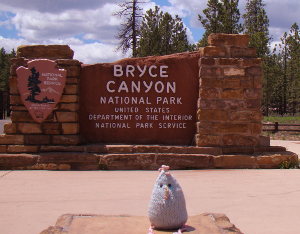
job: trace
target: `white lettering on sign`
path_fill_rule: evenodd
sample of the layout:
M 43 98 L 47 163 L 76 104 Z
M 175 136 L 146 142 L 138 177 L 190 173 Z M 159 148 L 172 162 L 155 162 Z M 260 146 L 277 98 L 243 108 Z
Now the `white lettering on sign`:
M 157 107 L 149 107 L 148 109 L 148 106 L 145 110 L 146 113 L 170 113 L 170 108 L 165 108 L 159 107 L 155 108 Z
M 118 91 L 119 93 L 123 91 L 127 93 L 129 92 L 129 90 L 125 81 L 122 81 L 118 89 Z
M 137 107 L 116 107 L 114 110 L 115 113 L 135 113 L 139 112 L 139 108 Z
M 166 69 L 168 69 L 168 66 L 162 65 L 164 66 L 160 66 L 160 77 L 168 77 L 168 75 Z
M 145 73 L 147 69 L 147 66 L 144 66 L 142 70 L 141 67 L 138 65 L 137 67 L 140 73 L 139 77 L 142 77 Z
M 45 85 L 61 86 L 63 84 L 58 80 L 61 76 L 62 78 L 62 75 L 58 73 L 41 73 L 44 78 L 45 76 L 46 80 L 42 83 Z
M 156 99 L 156 103 L 159 104 L 182 104 L 182 100 L 181 102 L 182 97 L 157 97 Z
M 110 88 L 110 84 L 115 84 L 115 82 L 113 81 L 108 81 L 106 85 L 106 90 L 111 93 L 114 93 L 115 91 L 115 90 Z
M 176 93 L 176 82 L 165 82 L 159 81 L 155 82 L 151 81 L 132 81 L 127 83 L 126 81 L 122 81 L 119 85 L 114 81 L 108 81 L 106 85 L 106 90 L 110 93 L 116 93 L 114 92 L 121 93 L 139 93 L 143 90 L 144 93 L 147 93 L 153 90 L 157 93 L 164 93 L 162 92 L 171 93 Z
M 168 73 L 167 72 L 168 66 L 164 65 L 158 67 L 155 65 L 151 65 L 149 68 L 145 65 L 142 67 L 138 65 L 137 66 L 131 65 L 126 65 L 123 69 L 122 65 L 119 65 L 117 64 L 113 66 L 113 71 L 114 77 L 121 77 L 125 75 L 127 77 L 135 77 L 134 71 L 135 72 L 136 70 L 139 74 L 138 73 L 138 77 L 141 77 L 146 74 L 147 70 L 150 77 L 160 77 L 164 78 L 168 77 Z
M 149 68 L 149 75 L 152 77 L 157 77 L 157 75 L 155 72 L 153 75 L 152 71 L 153 69 L 157 69 L 157 66 L 153 65 L 152 64 Z
M 186 128 L 186 123 L 159 123 L 159 128 L 169 128 L 167 129 L 174 128 L 172 129 L 176 128 L 177 129 Z
M 127 65 L 126 70 L 126 77 L 130 77 L 129 76 L 130 73 L 133 78 L 134 76 L 135 67 L 132 65 Z
M 192 121 L 192 115 L 163 115 L 163 118 L 161 119 L 168 121 Z
M 114 65 L 114 70 L 113 68 L 114 72 L 114 77 L 119 77 L 123 76 L 123 72 L 122 67 L 121 65 Z
M 101 96 L 100 99 L 100 104 L 127 104 L 144 104 L 151 105 L 152 103 L 150 101 L 149 97 L 127 97 L 113 96 L 107 97 Z
M 58 73 L 42 73 L 41 75 L 45 77 L 62 77 L 62 74 Z
M 114 79 L 106 81 L 106 89 L 107 93 L 99 97 L 99 103 L 102 105 L 109 105 L 109 111 L 104 111 L 100 113 L 90 113 L 88 116 L 89 121 L 94 121 L 95 127 L 101 129 L 133 128 L 138 129 L 184 129 L 188 127 L 189 122 L 193 121 L 193 116 L 189 114 L 177 113 L 174 110 L 182 108 L 177 105 L 183 105 L 185 98 L 176 95 L 176 82 L 165 78 L 169 77 L 167 65 L 160 65 L 156 64 L 150 65 L 124 65 L 115 64 L 113 67 L 113 75 Z
M 123 120 L 121 121 L 126 120 L 124 121 L 128 120 L 132 120 L 132 115 L 116 114 L 118 115 L 112 114 L 89 114 L 89 120 L 113 120 L 111 121 L 119 120 Z
M 46 85 L 53 85 L 60 86 L 63 84 L 61 82 L 55 81 L 44 81 L 43 83 Z
M 153 128 L 153 123 L 143 123 L 137 122 L 135 126 L 137 128 Z
M 130 123 L 96 123 L 96 128 L 131 128 L 129 124 Z

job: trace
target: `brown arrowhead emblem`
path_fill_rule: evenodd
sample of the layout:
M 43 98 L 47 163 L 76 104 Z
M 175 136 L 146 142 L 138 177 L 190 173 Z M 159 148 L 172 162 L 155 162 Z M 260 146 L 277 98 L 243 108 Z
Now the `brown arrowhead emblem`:
M 28 68 L 20 66 L 16 71 L 17 73 L 17 84 L 21 97 L 22 102 L 23 102 L 33 119 L 37 122 L 41 123 L 47 118 L 61 98 L 62 93 L 65 86 L 66 78 L 66 70 L 62 69 L 58 69 L 55 62 L 51 60 L 43 59 L 31 60 L 33 61 L 28 62 Z

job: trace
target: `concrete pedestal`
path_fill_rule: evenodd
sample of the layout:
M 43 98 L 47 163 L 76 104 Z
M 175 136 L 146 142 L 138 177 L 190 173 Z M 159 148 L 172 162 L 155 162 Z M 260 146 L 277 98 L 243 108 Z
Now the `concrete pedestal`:
M 129 216 L 125 215 L 121 216 L 86 215 L 78 214 L 80 215 L 71 214 L 67 214 L 61 216 L 57 221 L 56 225 L 48 228 L 39 234 L 102 234 L 117 234 L 124 233 L 137 234 L 146 233 L 150 225 L 148 218 L 139 216 Z M 232 224 L 227 216 L 223 214 L 205 213 L 198 215 L 189 217 L 187 224 L 187 228 L 186 233 L 205 234 L 243 234 L 240 230 Z M 154 234 L 164 234 L 176 232 L 178 230 L 162 231 L 155 230 Z

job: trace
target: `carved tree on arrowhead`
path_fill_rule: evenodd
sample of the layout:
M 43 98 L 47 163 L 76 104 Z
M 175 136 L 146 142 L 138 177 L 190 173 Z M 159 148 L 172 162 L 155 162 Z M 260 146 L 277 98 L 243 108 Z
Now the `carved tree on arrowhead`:
M 129 0 L 125 2 L 120 4 L 119 5 L 120 9 L 121 10 L 113 14 L 123 18 L 125 22 L 121 24 L 121 27 L 119 32 L 116 37 L 120 40 L 120 41 L 118 49 L 119 51 L 121 49 L 125 54 L 130 48 L 132 51 L 132 57 L 136 57 L 137 55 L 137 50 L 138 42 L 140 34 L 140 29 L 141 19 L 143 15 L 142 12 L 142 8 L 138 5 L 145 2 L 134 0 Z
M 28 78 L 28 82 L 27 86 L 29 91 L 30 89 L 30 94 L 27 98 L 26 100 L 33 102 L 37 102 L 39 101 L 35 99 L 35 95 L 36 97 L 40 92 L 41 94 L 41 90 L 39 86 L 39 84 L 42 82 L 39 79 L 39 71 L 38 73 L 34 67 L 31 70 L 31 74 Z

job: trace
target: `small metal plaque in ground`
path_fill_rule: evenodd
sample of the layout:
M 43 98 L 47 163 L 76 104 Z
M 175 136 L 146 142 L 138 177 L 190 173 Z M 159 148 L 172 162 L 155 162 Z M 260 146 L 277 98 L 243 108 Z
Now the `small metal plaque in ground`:
M 114 234 L 127 233 L 136 234 L 147 233 L 150 224 L 147 217 L 133 216 L 124 215 L 116 216 L 92 215 L 83 215 L 67 214 L 61 216 L 57 221 L 56 226 L 51 226 L 47 229 L 41 232 L 40 234 L 100 234 Z M 206 213 L 189 217 L 187 224 L 187 233 L 204 234 L 243 234 L 240 230 L 232 224 L 227 216 L 223 214 Z M 155 234 L 163 234 L 172 233 L 177 230 L 167 231 L 159 231 L 155 230 Z

